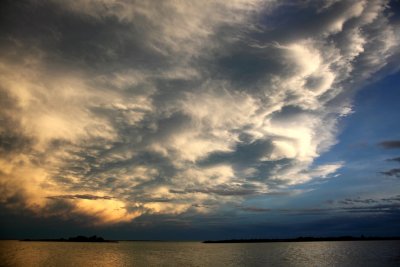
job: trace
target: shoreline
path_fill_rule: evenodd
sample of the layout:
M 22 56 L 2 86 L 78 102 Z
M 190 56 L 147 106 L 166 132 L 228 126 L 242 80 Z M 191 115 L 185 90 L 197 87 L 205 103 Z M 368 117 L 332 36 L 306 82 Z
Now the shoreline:
M 312 242 L 335 241 L 383 241 L 400 240 L 400 237 L 358 237 L 344 236 L 342 237 L 303 237 L 283 239 L 241 239 L 219 240 L 208 240 L 201 242 L 206 244 L 213 243 L 266 243 L 289 242 Z

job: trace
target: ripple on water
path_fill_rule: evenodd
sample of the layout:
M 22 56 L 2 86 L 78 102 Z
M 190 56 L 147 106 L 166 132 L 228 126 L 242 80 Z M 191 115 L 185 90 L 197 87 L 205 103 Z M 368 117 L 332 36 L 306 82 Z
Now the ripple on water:
M 400 241 L 356 241 L 338 242 L 263 243 L 217 244 L 205 244 L 198 242 L 130 242 L 108 243 L 76 243 L 0 241 L 0 259 L 1 265 L 8 266 L 142 266 L 264 266 L 373 266 L 400 266 Z

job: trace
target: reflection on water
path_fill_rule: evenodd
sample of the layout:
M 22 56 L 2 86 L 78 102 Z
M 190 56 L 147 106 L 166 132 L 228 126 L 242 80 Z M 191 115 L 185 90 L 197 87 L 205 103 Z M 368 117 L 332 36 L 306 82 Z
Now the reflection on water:
M 255 266 L 385 266 L 400 266 L 400 241 L 373 241 L 327 242 L 277 243 L 217 244 L 204 244 L 196 242 L 130 242 L 108 243 L 76 243 L 0 241 L 0 266 L 138 266 Z

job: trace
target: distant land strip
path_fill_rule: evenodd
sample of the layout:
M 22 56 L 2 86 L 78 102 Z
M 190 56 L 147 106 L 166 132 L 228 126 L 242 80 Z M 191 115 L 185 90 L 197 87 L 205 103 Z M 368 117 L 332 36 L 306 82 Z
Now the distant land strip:
M 96 236 L 89 237 L 83 236 L 78 236 L 74 237 L 69 237 L 68 239 L 64 238 L 54 239 L 23 239 L 19 241 L 33 241 L 52 242 L 107 242 L 116 243 L 119 241 L 111 240 L 105 240 L 104 238 Z
M 284 242 L 306 242 L 329 241 L 373 241 L 396 240 L 400 240 L 400 237 L 368 237 L 360 236 L 362 237 L 344 236 L 339 237 L 301 237 L 285 239 L 242 239 L 220 240 L 211 240 L 203 241 L 203 243 L 263 243 Z

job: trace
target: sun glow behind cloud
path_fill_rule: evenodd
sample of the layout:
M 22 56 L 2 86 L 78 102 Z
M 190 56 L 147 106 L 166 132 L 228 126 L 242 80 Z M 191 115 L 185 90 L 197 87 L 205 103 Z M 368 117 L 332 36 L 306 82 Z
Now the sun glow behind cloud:
M 67 218 L 85 216 L 93 218 L 93 224 L 110 224 L 130 221 L 144 214 L 214 213 L 226 205 L 234 205 L 252 197 L 281 191 L 316 178 L 327 178 L 337 172 L 344 163 L 336 162 L 318 166 L 313 162 L 336 142 L 337 126 L 340 117 L 351 112 L 351 97 L 358 88 L 386 66 L 398 53 L 398 27 L 389 23 L 386 1 L 370 1 L 285 4 L 280 1 L 209 1 L 205 2 L 153 1 L 126 2 L 122 1 L 29 1 L 9 8 L 0 49 L 1 138 L 0 163 L 1 202 L 12 209 L 28 209 L 42 216 L 62 215 Z M 290 10 L 302 9 L 312 19 L 292 18 L 279 22 L 274 14 Z M 33 7 L 37 8 L 32 18 L 18 21 L 17 14 L 23 14 Z

